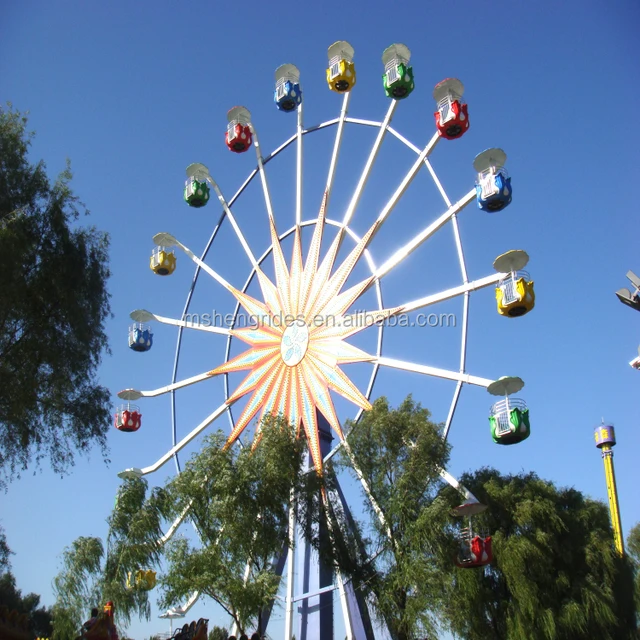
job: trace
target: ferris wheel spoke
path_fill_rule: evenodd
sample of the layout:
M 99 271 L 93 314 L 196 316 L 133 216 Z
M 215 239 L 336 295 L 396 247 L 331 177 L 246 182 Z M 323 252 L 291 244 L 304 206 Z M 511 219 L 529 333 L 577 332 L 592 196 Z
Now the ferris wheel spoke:
M 230 222 L 247 256 L 254 267 L 257 266 L 257 261 L 244 236 L 220 188 L 210 174 L 207 174 L 206 178 L 214 190 L 224 210 L 226 215 Z
M 456 407 L 459 399 L 463 384 L 460 380 L 456 386 L 456 388 L 452 400 L 443 431 L 443 439 L 447 440 L 446 439 L 451 426 Z M 461 367 L 461 372 L 465 369 Z
M 137 468 L 131 468 L 119 473 L 118 476 L 122 478 L 133 477 L 140 477 L 156 471 L 160 468 L 177 453 L 180 451 L 226 411 L 228 404 L 225 402 L 214 411 L 186 436 L 166 453 L 154 464 L 141 469 Z
M 428 158 L 424 158 L 424 163 L 430 174 L 447 207 L 450 207 L 452 204 L 434 170 Z M 399 140 L 405 144 L 409 148 L 419 155 L 421 153 L 421 149 L 412 143 L 398 132 L 391 127 L 388 127 L 388 131 Z
M 220 334 L 229 336 L 231 334 L 231 330 L 220 327 L 217 327 L 191 320 L 179 320 L 157 315 L 145 310 L 135 310 L 130 315 L 132 320 L 143 323 L 153 321 L 157 321 L 163 324 L 176 326 L 208 332 Z M 186 317 L 191 317 L 189 313 Z
M 430 366 L 407 362 L 385 357 L 380 357 L 375 360 L 379 365 L 402 370 L 440 378 L 452 380 L 487 388 L 494 380 L 487 379 L 460 372 L 451 371 Z
M 141 391 L 133 389 L 127 389 L 118 393 L 118 397 L 125 400 L 132 401 L 145 397 L 156 397 L 191 385 L 208 379 L 211 377 L 211 372 L 207 372 L 159 388 L 151 391 Z
M 420 155 L 401 183 L 376 220 L 335 274 L 331 277 L 327 286 L 322 288 L 323 300 L 329 296 L 329 291 L 334 295 L 338 292 L 380 228 L 419 171 L 423 162 L 434 149 L 440 139 L 439 134 L 435 134 Z M 407 254 L 427 238 L 451 217 L 460 203 L 457 203 L 452 211 L 446 213 L 437 221 L 414 239 L 415 246 L 406 245 Z M 331 269 L 341 241 L 341 235 L 339 232 L 321 266 L 320 271 Z M 314 295 L 308 295 L 312 306 L 315 304 L 319 291 Z M 323 278 L 313 279 L 310 274 L 309 281 L 316 283 L 316 289 L 320 288 L 318 284 Z M 320 216 L 324 225 L 324 206 Z M 336 290 L 335 285 L 341 281 L 340 285 Z M 432 230 L 430 228 L 437 224 L 439 225 Z M 395 262 L 388 267 L 395 266 Z M 398 262 L 402 257 L 397 257 Z M 401 252 L 397 252 L 395 258 Z M 305 276 L 307 270 L 305 265 Z
M 173 235 L 166 233 L 162 233 L 154 235 L 154 241 L 155 243 L 166 247 L 175 246 L 180 249 L 198 266 L 226 289 L 230 291 L 234 288 L 226 280 L 210 267 L 207 265 L 185 245 L 176 239 Z
M 265 204 L 270 221 L 275 225 L 275 220 L 273 212 L 272 203 L 265 170 L 264 166 L 264 162 L 256 129 L 252 123 L 251 125 L 251 131 L 252 131 L 258 166 L 265 202 Z
M 302 289 L 304 293 L 303 297 L 305 301 L 312 297 L 312 285 L 317 281 L 319 257 L 326 217 L 326 213 L 334 181 L 336 168 L 344 130 L 345 121 L 351 93 L 347 92 L 344 96 L 340 115 L 327 180 L 318 216 L 304 269 Z M 333 252 L 337 254 L 337 248 L 332 247 Z
M 338 269 L 327 281 L 326 277 L 331 266 L 329 262 L 338 250 L 339 238 L 335 238 L 331 248 L 322 264 L 317 276 L 313 281 L 313 286 L 305 307 L 305 314 L 308 321 L 339 293 L 365 250 L 368 243 L 375 232 L 377 223 L 374 225 L 355 246 Z M 370 279 L 369 284 L 374 280 Z
M 302 188 L 303 166 L 303 106 L 304 102 L 301 102 L 297 111 L 297 131 L 296 136 L 297 140 L 296 169 L 296 226 L 300 225 L 302 221 Z
M 479 503 L 478 499 L 463 485 L 453 476 L 448 472 L 444 469 L 440 469 L 439 473 L 443 479 L 444 479 L 465 498 L 468 502 Z
M 398 103 L 397 100 L 392 100 L 386 115 L 382 123 L 373 123 L 373 125 L 379 127 L 378 133 L 375 140 L 364 168 L 342 221 L 343 228 L 338 231 L 341 236 L 344 229 L 350 222 L 360 199 L 384 139 Z
M 325 191 L 326 197 L 325 210 L 330 198 L 334 180 L 344 129 L 351 93 L 352 92 L 347 92 L 344 96 L 340 116 L 339 115 L 338 127 L 334 144 Z
M 382 224 L 397 204 L 419 171 L 424 161 L 433 151 L 440 140 L 440 136 L 436 133 L 422 151 L 416 161 L 403 179 L 391 198 L 387 203 L 379 215 L 377 220 L 372 227 L 377 232 Z
M 380 278 L 397 265 L 438 230 L 456 214 L 475 199 L 476 193 L 475 189 L 468 192 L 465 196 L 433 222 L 397 251 L 384 264 L 379 267 L 375 273 L 376 277 Z
M 180 514 L 173 522 L 165 534 L 157 540 L 157 544 L 161 546 L 167 543 L 171 539 L 182 523 L 190 511 L 194 501 L 192 498 Z
M 502 273 L 497 273 L 486 277 L 460 285 L 436 294 L 429 295 L 415 301 L 405 303 L 401 306 L 402 312 L 410 312 L 451 299 L 460 295 L 466 294 L 472 291 L 494 285 L 502 279 L 506 275 Z

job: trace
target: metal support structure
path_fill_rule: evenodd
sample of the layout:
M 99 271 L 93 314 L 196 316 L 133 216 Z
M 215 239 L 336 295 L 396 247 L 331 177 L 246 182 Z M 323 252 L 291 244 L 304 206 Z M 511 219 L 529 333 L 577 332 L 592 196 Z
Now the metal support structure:
M 624 556 L 624 543 L 616 484 L 613 457 L 613 451 L 610 446 L 606 445 L 602 448 L 602 456 L 604 465 L 611 520 L 614 536 L 614 541 L 617 552 L 620 556 Z
M 614 536 L 614 542 L 617 552 L 620 556 L 624 556 L 624 544 L 617 492 L 613 460 L 613 452 L 612 447 L 616 445 L 615 431 L 613 425 L 609 424 L 605 424 L 603 420 L 601 425 L 595 428 L 594 432 L 596 447 L 601 450 L 605 472 L 610 513 L 611 523 Z

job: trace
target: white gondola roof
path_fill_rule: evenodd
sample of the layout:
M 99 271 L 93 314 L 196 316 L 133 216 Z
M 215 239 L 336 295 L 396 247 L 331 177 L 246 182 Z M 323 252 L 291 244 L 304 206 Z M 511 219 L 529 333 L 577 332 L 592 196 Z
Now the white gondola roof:
M 464 90 L 464 86 L 462 82 L 455 78 L 447 78 L 436 85 L 433 92 L 434 99 L 438 102 L 447 96 L 450 91 L 457 96 L 462 97 Z
M 382 61 L 385 66 L 394 59 L 398 59 L 403 62 L 408 63 L 410 59 L 411 53 L 409 49 L 406 45 L 399 43 L 395 43 L 385 49 L 382 55 Z
M 497 257 L 493 264 L 495 270 L 501 273 L 509 273 L 512 271 L 518 271 L 524 268 L 528 264 L 529 256 L 524 250 L 511 250 Z
M 490 394 L 498 396 L 507 396 L 519 392 L 524 386 L 524 382 L 521 378 L 505 376 L 491 383 L 487 388 L 487 390 Z
M 282 79 L 290 80 L 296 84 L 299 80 L 300 73 L 298 68 L 294 64 L 286 63 L 277 68 L 275 72 L 275 77 L 276 83 Z
M 354 50 L 352 46 L 346 41 L 337 41 L 328 48 L 328 57 L 330 61 L 337 56 L 351 61 L 354 55 Z
M 492 148 L 484 151 L 477 155 L 473 164 L 475 170 L 480 173 L 492 167 L 499 169 L 505 166 L 507 156 L 503 150 L 498 148 Z
M 191 163 L 186 169 L 186 174 L 188 178 L 192 177 L 200 181 L 204 181 L 209 174 L 208 168 L 204 165 L 200 163 Z
M 245 107 L 241 106 L 236 106 L 228 111 L 227 116 L 229 123 L 235 120 L 240 122 L 247 123 L 251 122 L 251 115 L 249 111 Z

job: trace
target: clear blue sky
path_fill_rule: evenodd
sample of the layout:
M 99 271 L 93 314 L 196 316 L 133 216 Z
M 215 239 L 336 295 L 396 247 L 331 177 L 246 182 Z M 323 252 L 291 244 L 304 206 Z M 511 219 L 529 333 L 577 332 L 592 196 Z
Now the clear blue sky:
M 337 117 L 342 98 L 329 92 L 324 79 L 327 47 L 340 38 L 353 44 L 358 78 L 349 110 L 350 116 L 381 121 L 389 104 L 381 86 L 382 49 L 398 41 L 410 46 L 417 89 L 397 110 L 393 126 L 422 148 L 434 133 L 432 87 L 447 76 L 464 82 L 472 127 L 461 140 L 439 143 L 431 159 L 452 201 L 462 197 L 474 184 L 473 157 L 492 145 L 506 150 L 514 191 L 512 206 L 493 216 L 468 206 L 459 219 L 471 278 L 490 275 L 493 258 L 511 248 L 527 249 L 537 295 L 535 311 L 512 321 L 498 316 L 491 289 L 472 295 L 467 371 L 486 378 L 519 374 L 527 384 L 520 395 L 531 407 L 532 435 L 527 442 L 507 448 L 492 444 L 487 418 L 491 397 L 481 388 L 465 386 L 451 432 L 453 474 L 488 465 L 505 472 L 535 471 L 542 477 L 606 501 L 603 466 L 593 440 L 593 428 L 602 418 L 615 423 L 619 445 L 614 452 L 624 533 L 640 519 L 637 411 L 639 373 L 628 367 L 640 341 L 640 315 L 618 303 L 614 295 L 629 268 L 640 274 L 638 251 L 639 214 L 634 195 L 640 168 L 640 141 L 635 114 L 640 98 L 637 31 L 640 9 L 636 2 L 406 2 L 394 9 L 387 3 L 296 4 L 292 3 L 97 3 L 5 2 L 0 23 L 0 98 L 30 112 L 30 128 L 36 131 L 32 160 L 44 159 L 52 176 L 71 158 L 76 192 L 92 210 L 89 222 L 111 234 L 111 292 L 114 317 L 107 324 L 113 354 L 104 358 L 99 379 L 114 393 L 125 387 L 152 389 L 170 382 L 176 335 L 169 327 L 155 326 L 155 347 L 147 354 L 132 353 L 127 346 L 128 313 L 142 307 L 167 316 L 179 317 L 194 272 L 183 253 L 171 278 L 155 277 L 147 267 L 154 233 L 168 230 L 199 254 L 220 214 L 214 203 L 196 211 L 181 201 L 185 166 L 204 161 L 229 198 L 256 164 L 253 153 L 235 156 L 223 144 L 227 110 L 238 103 L 250 108 L 266 154 L 295 132 L 295 115 L 277 112 L 272 101 L 274 69 L 286 61 L 301 68 L 306 126 Z M 62 479 L 47 470 L 28 472 L 0 498 L 0 519 L 15 555 L 11 560 L 20 590 L 42 594 L 43 604 L 53 604 L 51 582 L 59 567 L 62 550 L 79 536 L 104 536 L 122 468 L 152 464 L 171 444 L 169 401 L 166 397 L 143 402 L 143 429 L 134 435 L 110 431 L 110 466 L 95 453 Z M 447 226 L 382 283 L 386 303 L 395 304 L 460 284 L 451 229 Z M 371 249 L 378 263 L 445 209 L 426 171 L 421 172 Z M 385 355 L 453 369 L 457 368 L 460 328 L 391 329 L 385 342 Z M 390 137 L 353 222 L 359 234 L 387 200 L 415 156 Z M 409 392 L 444 421 L 454 384 L 385 371 L 374 392 L 397 404 Z M 329 216 L 342 217 L 375 132 L 352 126 L 346 132 Z M 305 137 L 305 219 L 317 213 L 335 130 Z M 290 151 L 268 167 L 279 229 L 286 230 L 294 219 L 294 155 Z M 184 435 L 223 400 L 222 381 L 210 381 L 179 397 L 179 430 Z M 257 181 L 234 210 L 256 254 L 268 245 L 265 209 Z M 224 342 L 213 335 L 186 339 L 179 378 L 207 370 L 222 362 Z M 209 262 L 236 286 L 244 283 L 250 266 L 226 226 Z M 203 279 L 194 298 L 194 312 L 232 311 L 231 301 L 214 283 Z M 129 634 L 138 640 L 168 628 L 155 607 L 151 623 L 133 623 Z M 199 604 L 192 612 L 223 624 L 210 605 Z M 175 468 L 168 465 L 149 481 L 160 484 Z M 435 311 L 461 313 L 460 300 Z

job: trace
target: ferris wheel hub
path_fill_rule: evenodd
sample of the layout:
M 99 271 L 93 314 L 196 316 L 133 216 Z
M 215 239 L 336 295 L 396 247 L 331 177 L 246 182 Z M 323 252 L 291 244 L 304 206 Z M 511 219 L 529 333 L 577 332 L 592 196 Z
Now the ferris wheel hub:
M 308 327 L 303 319 L 298 319 L 287 326 L 283 333 L 280 348 L 282 358 L 285 365 L 292 367 L 298 365 L 303 359 L 306 354 L 309 343 L 309 332 Z

